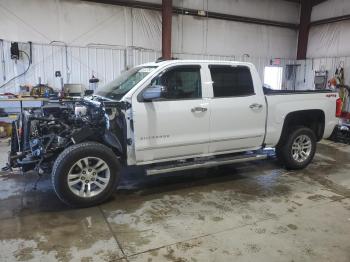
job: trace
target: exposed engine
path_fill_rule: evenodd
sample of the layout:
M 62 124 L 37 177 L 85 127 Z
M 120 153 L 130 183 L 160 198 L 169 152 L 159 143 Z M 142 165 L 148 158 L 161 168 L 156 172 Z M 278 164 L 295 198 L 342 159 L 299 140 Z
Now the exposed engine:
M 72 144 L 80 143 L 87 140 L 101 142 L 110 146 L 119 152 L 124 150 L 120 141 L 124 140 L 122 131 L 125 121 L 120 109 L 115 105 L 106 109 L 105 103 L 86 99 L 79 100 L 64 102 L 50 103 L 44 106 L 39 110 L 24 111 L 18 120 L 13 123 L 14 130 L 11 142 L 10 163 L 10 167 L 22 167 L 23 171 L 35 169 L 40 173 L 49 172 L 53 162 L 59 153 Z M 109 128 L 112 124 L 113 129 Z M 120 117 L 118 122 L 118 116 Z

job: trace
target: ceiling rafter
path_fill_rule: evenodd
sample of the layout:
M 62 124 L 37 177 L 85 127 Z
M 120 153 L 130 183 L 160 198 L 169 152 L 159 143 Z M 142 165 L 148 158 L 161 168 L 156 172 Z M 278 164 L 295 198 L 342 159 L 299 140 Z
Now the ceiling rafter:
M 297 3 L 299 3 L 300 5 L 301 1 L 312 1 L 313 3 L 312 5 L 314 6 L 326 1 L 328 0 L 282 0 L 285 1 Z
M 258 24 L 271 26 L 288 28 L 293 29 L 298 29 L 298 24 L 291 23 L 272 20 L 261 19 L 257 18 L 241 16 L 220 13 L 208 11 L 206 11 L 204 15 L 198 12 L 198 10 L 186 8 L 181 8 L 173 7 L 172 13 L 177 14 L 188 15 L 200 17 L 205 17 L 224 20 L 234 21 L 238 22 Z M 126 6 L 135 8 L 139 8 L 158 11 L 162 11 L 162 5 L 160 4 L 151 3 L 142 1 L 135 0 L 82 0 L 84 1 L 115 5 Z

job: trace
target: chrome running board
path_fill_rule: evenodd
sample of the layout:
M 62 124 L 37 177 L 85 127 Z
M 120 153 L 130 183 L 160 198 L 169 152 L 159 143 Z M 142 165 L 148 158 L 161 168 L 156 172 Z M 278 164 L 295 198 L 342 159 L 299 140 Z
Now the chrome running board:
M 267 159 L 267 155 L 242 155 L 240 156 L 228 157 L 218 158 L 207 160 L 199 160 L 195 162 L 191 162 L 179 163 L 169 165 L 159 166 L 147 169 L 146 170 L 146 175 L 154 175 L 171 172 L 188 170 L 200 168 L 208 168 L 223 165 L 252 161 L 258 160 Z

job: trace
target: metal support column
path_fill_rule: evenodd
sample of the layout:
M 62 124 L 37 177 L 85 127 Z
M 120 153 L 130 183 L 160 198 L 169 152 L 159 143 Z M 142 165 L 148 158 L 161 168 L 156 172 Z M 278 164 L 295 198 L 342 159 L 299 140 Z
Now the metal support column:
M 311 15 L 313 5 L 313 1 L 311 0 L 304 0 L 302 1 L 301 2 L 301 9 L 300 22 L 299 29 L 298 42 L 297 55 L 297 59 L 300 60 L 306 59 L 308 42 L 309 32 L 310 27 Z
M 171 44 L 172 24 L 172 0 L 162 0 L 162 58 L 167 60 L 171 59 Z

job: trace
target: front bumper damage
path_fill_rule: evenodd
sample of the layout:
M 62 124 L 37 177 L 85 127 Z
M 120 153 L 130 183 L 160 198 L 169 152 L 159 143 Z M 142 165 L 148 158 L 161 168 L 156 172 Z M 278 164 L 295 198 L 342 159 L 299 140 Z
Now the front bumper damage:
M 62 151 L 74 144 L 80 143 L 86 141 L 93 141 L 98 142 L 110 147 L 123 160 L 125 160 L 127 144 L 126 131 L 126 121 L 124 113 L 130 106 L 124 102 L 94 101 L 92 100 L 82 99 L 61 103 L 50 103 L 39 110 L 24 110 L 12 124 L 13 130 L 7 168 L 20 168 L 24 172 L 34 170 L 41 174 L 46 173 L 50 173 L 54 162 Z

